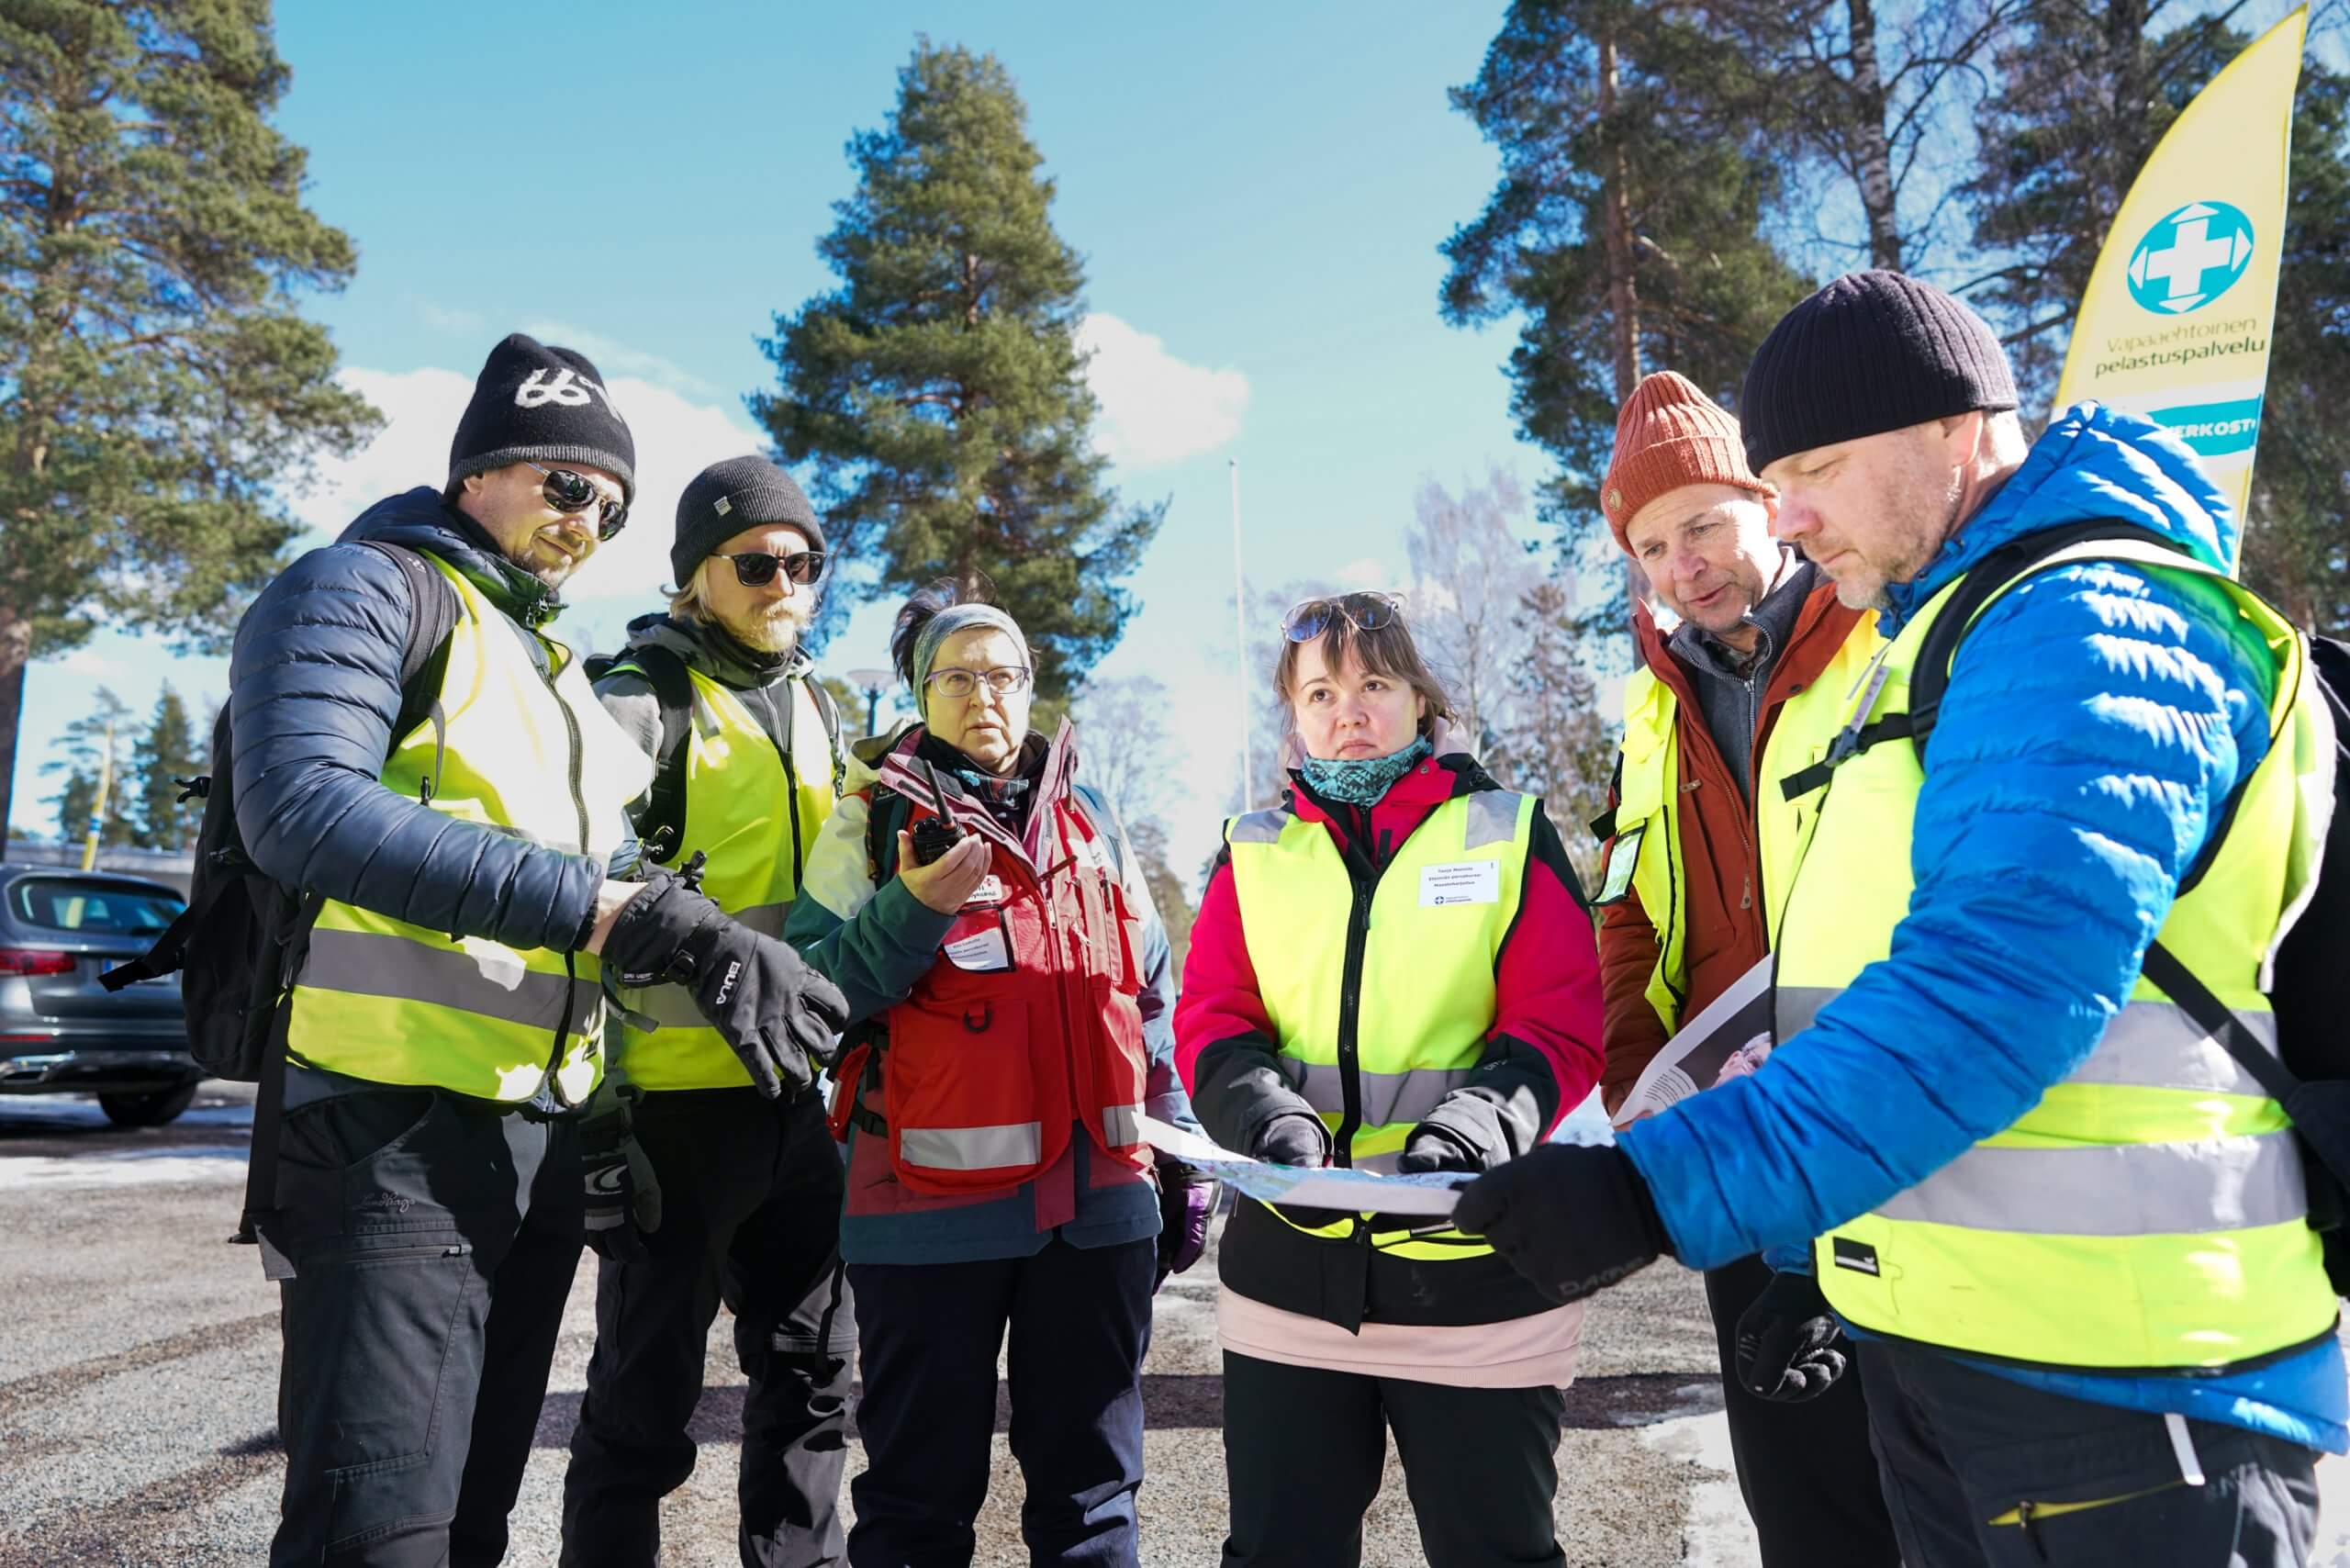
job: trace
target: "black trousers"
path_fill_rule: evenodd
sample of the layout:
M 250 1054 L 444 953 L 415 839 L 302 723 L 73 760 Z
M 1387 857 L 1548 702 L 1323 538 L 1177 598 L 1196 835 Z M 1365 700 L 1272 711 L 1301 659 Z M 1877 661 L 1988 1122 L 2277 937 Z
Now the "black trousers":
M 1770 1282 L 1772 1270 L 1751 1256 L 1705 1272 L 1707 1302 L 1716 1327 L 1732 1453 L 1741 1493 L 1757 1534 L 1762 1568 L 1900 1568 L 1901 1554 L 1882 1494 L 1870 1439 L 1863 1375 L 1856 1363 L 1825 1394 L 1795 1406 L 1768 1401 L 1745 1389 L 1737 1377 L 1734 1350 L 1737 1320 Z
M 1393 1431 L 1427 1561 L 1433 1568 L 1554 1568 L 1565 1562 L 1555 1535 L 1556 1455 L 1565 1408 L 1560 1388 L 1468 1388 L 1293 1366 L 1227 1352 L 1224 1356 L 1225 1432 L 1231 1520 L 1222 1556 L 1223 1568 L 1357 1568 L 1362 1560 L 1362 1519 L 1380 1490 L 1389 1428 Z
M 648 1092 L 634 1115 L 638 1138 L 661 1186 L 663 1214 L 640 1261 L 599 1264 L 597 1300 L 598 1336 L 565 1483 L 562 1562 L 569 1568 L 652 1568 L 659 1554 L 659 1501 L 692 1473 L 697 1450 L 688 1427 L 703 1389 L 706 1338 L 722 1300 L 733 1315 L 736 1357 L 750 1383 L 743 1406 L 738 1546 L 745 1568 L 814 1568 L 841 1560 L 840 1496 L 856 1322 L 836 1264 L 844 1165 L 814 1094 L 780 1108 L 747 1088 Z M 831 1309 L 830 1343 L 819 1337 Z
M 326 1563 L 388 1568 L 482 1568 L 499 1562 L 546 1387 L 561 1318 L 584 1240 L 576 1129 L 433 1090 L 386 1088 L 295 1108 L 285 1116 L 277 1197 L 296 1277 L 284 1282 L 279 1427 L 288 1457 L 282 1519 L 269 1555 L 274 1568 Z
M 1861 1347 L 1885 1491 L 1908 1568 L 2296 1568 L 2311 1561 L 2319 1513 L 2312 1450 L 2232 1426 L 2186 1419 L 2182 1433 L 2204 1482 L 2189 1484 L 2174 1433 L 2162 1416 L 2080 1401 L 2028 1387 L 1925 1350 L 1871 1340 Z
M 1034 1565 L 1135 1568 L 1138 1562 L 1136 1495 L 1142 1480 L 1144 1421 L 1139 1373 L 1148 1341 L 1157 1249 L 1154 1239 L 1082 1249 L 1057 1238 L 1033 1257 L 939 1264 L 852 1264 L 864 1382 L 857 1417 L 869 1463 L 850 1486 L 856 1516 L 847 1550 L 855 1568 L 966 1568 L 975 1554 L 974 1521 L 987 1494 L 996 1414 L 997 1360 L 1009 1334 L 1010 1446 L 1025 1483 L 1021 1530 Z

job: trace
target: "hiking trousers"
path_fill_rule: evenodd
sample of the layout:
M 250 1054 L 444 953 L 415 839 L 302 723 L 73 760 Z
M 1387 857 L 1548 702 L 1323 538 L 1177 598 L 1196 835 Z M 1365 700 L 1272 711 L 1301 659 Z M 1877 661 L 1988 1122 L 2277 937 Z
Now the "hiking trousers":
M 537 1426 L 564 1309 L 585 1238 L 577 1127 L 434 1089 L 385 1086 L 287 1109 L 283 1124 L 276 1198 L 296 1276 L 282 1282 L 283 1348 L 278 1418 L 287 1461 L 281 1521 L 270 1551 L 271 1568 L 489 1568 L 506 1554 L 508 1526 Z
M 842 1559 L 839 1511 L 856 1327 L 836 1254 L 845 1168 L 814 1092 L 780 1106 L 748 1087 L 646 1092 L 634 1111 L 634 1130 L 662 1192 L 661 1224 L 643 1238 L 643 1259 L 599 1262 L 596 1340 L 564 1488 L 562 1562 L 565 1568 L 653 1568 L 660 1554 L 659 1502 L 693 1473 L 697 1449 L 688 1426 L 703 1394 L 707 1338 L 722 1301 L 730 1308 L 737 1362 L 749 1381 L 742 1403 L 737 1552 L 745 1568 L 822 1568 Z
M 2319 1514 L 2312 1450 L 2240 1428 L 2187 1418 L 2174 1425 L 2158 1414 L 2087 1403 L 2020 1384 L 1930 1350 L 1871 1339 L 1859 1346 L 1885 1493 L 1907 1568 L 2300 1568 L 2310 1561 Z M 2190 1484 L 2179 1436 L 2204 1480 Z

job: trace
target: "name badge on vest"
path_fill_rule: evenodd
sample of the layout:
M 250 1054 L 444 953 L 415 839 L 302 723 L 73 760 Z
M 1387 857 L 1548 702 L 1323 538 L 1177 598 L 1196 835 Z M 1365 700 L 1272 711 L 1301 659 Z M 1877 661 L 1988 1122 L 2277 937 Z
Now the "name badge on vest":
M 967 972 L 1002 972 L 1013 968 L 1007 935 L 1000 910 L 959 918 L 940 949 L 949 963 Z
M 1464 904 L 1494 904 L 1500 900 L 1501 867 L 1497 859 L 1440 864 L 1427 866 L 1421 872 L 1418 903 L 1423 908 Z
M 1000 876 L 993 873 L 986 875 L 964 902 L 964 908 L 1000 905 L 1005 902 L 1005 887 Z

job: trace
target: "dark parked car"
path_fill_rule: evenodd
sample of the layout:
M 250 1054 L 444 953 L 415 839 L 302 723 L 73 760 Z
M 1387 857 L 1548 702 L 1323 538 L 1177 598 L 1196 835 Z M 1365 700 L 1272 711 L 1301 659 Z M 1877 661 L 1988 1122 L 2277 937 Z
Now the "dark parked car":
M 159 1126 L 187 1109 L 203 1075 L 187 1051 L 177 975 L 144 981 L 110 995 L 97 982 L 106 970 L 139 956 L 185 906 L 184 898 L 169 885 L 115 874 L 39 866 L 0 864 L 0 1093 L 94 1092 L 109 1119 L 124 1126 Z

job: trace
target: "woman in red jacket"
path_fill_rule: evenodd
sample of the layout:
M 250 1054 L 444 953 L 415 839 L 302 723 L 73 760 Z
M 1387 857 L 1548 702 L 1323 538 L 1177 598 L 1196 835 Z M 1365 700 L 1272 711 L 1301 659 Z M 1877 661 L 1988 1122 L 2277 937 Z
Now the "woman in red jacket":
M 1557 834 L 1534 800 L 1503 790 L 1467 755 L 1437 753 L 1446 702 L 1390 595 L 1363 593 L 1304 602 L 1291 611 L 1274 678 L 1304 754 L 1284 805 L 1234 819 L 1198 917 L 1176 1017 L 1177 1062 L 1204 1129 L 1223 1146 L 1286 1165 L 1479 1172 L 1534 1148 L 1595 1082 L 1600 1065 L 1600 995 L 1592 924 Z M 1222 1243 L 1220 1303 L 1231 1524 L 1225 1568 L 1358 1563 L 1363 1515 L 1380 1487 L 1387 1428 L 1393 1429 L 1428 1562 L 1435 1566 L 1561 1563 L 1552 1521 L 1556 1450 L 1580 1327 L 1578 1309 L 1544 1301 L 1478 1238 L 1386 1217 L 1242 1201 Z

